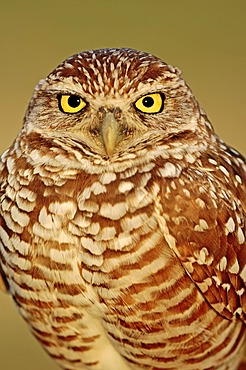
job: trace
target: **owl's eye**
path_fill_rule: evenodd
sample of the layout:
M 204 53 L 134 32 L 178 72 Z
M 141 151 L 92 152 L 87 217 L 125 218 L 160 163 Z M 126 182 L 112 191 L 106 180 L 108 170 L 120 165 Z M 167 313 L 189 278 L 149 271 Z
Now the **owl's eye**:
M 65 113 L 69 113 L 74 114 L 72 113 L 77 113 L 83 109 L 86 105 L 87 103 L 80 97 L 76 95 L 60 95 L 59 97 L 58 95 L 59 106 L 60 110 Z
M 152 93 L 154 94 L 149 94 L 142 97 L 135 102 L 135 107 L 140 111 L 144 113 L 147 113 L 152 114 L 161 112 L 164 106 L 165 95 L 161 93 Z

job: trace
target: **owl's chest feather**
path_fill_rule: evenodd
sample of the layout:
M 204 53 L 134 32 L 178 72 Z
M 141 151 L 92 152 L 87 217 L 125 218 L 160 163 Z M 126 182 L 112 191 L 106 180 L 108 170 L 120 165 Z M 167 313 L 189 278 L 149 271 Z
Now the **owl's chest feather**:
M 107 274 L 115 270 L 121 265 L 133 263 L 161 238 L 154 210 L 154 204 L 159 191 L 159 186 L 154 182 L 149 171 L 151 166 L 142 167 L 140 171 L 129 169 L 121 173 L 107 172 L 97 175 L 76 174 L 71 171 L 67 174 L 53 172 L 47 173 L 47 169 L 41 168 L 34 173 L 30 168 L 21 169 L 21 159 L 13 174 L 9 173 L 3 192 L 1 205 L 2 221 L 1 236 L 4 244 L 3 253 L 8 249 L 5 255 L 8 262 L 14 269 L 20 269 L 28 272 L 30 279 L 34 278 L 33 285 L 35 290 L 40 277 L 48 283 L 66 284 L 78 283 L 79 279 L 74 275 L 83 276 L 84 280 L 91 284 L 92 275 L 95 280 L 96 273 Z M 43 288 L 43 282 L 39 285 Z
M 173 165 L 165 166 L 161 170 L 150 164 L 138 169 L 129 169 L 120 173 L 106 172 L 99 175 L 77 175 L 70 171 L 69 179 L 53 173 L 46 182 L 47 169 L 32 177 L 27 169 L 14 178 L 10 176 L 2 197 L 1 212 L 2 261 L 13 294 L 22 314 L 32 326 L 34 334 L 48 349 L 52 356 L 57 357 L 66 350 L 66 361 L 61 360 L 62 365 L 77 359 L 73 369 L 80 369 L 80 362 L 92 364 L 96 353 L 109 369 L 108 361 L 104 355 L 107 351 L 121 369 L 129 369 L 119 353 L 133 361 L 142 355 L 146 365 L 152 367 L 153 357 L 158 364 L 158 358 L 169 356 L 176 358 L 176 348 L 173 341 L 184 348 L 183 357 L 174 361 L 178 368 L 190 359 L 185 351 L 187 346 L 195 352 L 200 344 L 209 342 L 212 348 L 216 331 L 213 327 L 207 328 L 217 317 L 185 272 L 172 250 L 175 241 L 168 228 L 169 216 L 165 214 L 161 197 L 171 206 L 173 190 L 178 190 L 178 168 Z M 226 330 L 216 334 L 220 340 L 235 331 L 232 322 Z M 197 316 L 202 311 L 202 321 L 197 326 Z M 134 346 L 134 353 L 129 350 L 127 342 Z M 237 337 L 241 327 L 238 323 Z

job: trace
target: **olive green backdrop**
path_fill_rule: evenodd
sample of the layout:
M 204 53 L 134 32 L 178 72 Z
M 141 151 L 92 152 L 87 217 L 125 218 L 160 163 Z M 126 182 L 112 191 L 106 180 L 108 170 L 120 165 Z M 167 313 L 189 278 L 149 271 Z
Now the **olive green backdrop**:
M 224 140 L 246 154 L 245 136 L 246 110 L 245 97 L 246 75 L 245 69 L 246 63 L 246 0 L 214 0 L 201 1 L 193 0 L 157 0 L 153 1 L 149 0 L 76 0 L 8 1 L 0 0 L 0 72 L 1 76 L 0 103 L 1 114 L 0 129 L 0 151 L 2 152 L 10 145 L 20 128 L 25 110 L 35 84 L 65 58 L 82 50 L 106 47 L 130 47 L 150 52 L 183 70 L 183 76 L 206 111 L 216 130 Z M 18 316 L 16 308 L 8 295 L 0 294 L 0 369 L 9 370 L 56 370 L 57 368 L 31 336 L 23 320 Z

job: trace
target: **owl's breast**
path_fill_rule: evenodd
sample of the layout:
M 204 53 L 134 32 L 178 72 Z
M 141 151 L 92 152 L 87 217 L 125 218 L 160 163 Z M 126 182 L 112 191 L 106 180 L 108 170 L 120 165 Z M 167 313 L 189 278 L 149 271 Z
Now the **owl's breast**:
M 14 173 L 9 173 L 1 189 L 0 245 L 2 266 L 8 280 L 10 288 L 23 316 L 31 325 L 35 335 L 58 362 L 66 366 L 74 360 L 78 362 L 73 368 L 80 368 L 81 362 L 92 364 L 97 352 L 95 362 L 105 360 L 105 368 L 110 369 L 105 352 L 124 370 L 129 368 L 123 357 L 137 369 L 143 366 L 150 369 L 162 363 L 170 363 L 174 369 L 188 366 L 192 352 L 192 361 L 199 361 L 200 348 L 205 347 L 215 353 L 218 346 L 230 337 L 241 342 L 245 338 L 241 322 L 226 321 L 213 310 L 187 274 L 175 252 L 175 236 L 169 227 L 172 210 L 172 202 L 180 198 L 178 188 L 180 168 L 169 162 L 161 166 L 151 163 L 117 172 L 104 171 L 99 174 L 79 173 L 73 170 L 56 173 L 54 168 L 21 168 L 22 158 Z M 221 362 L 216 356 L 203 365 L 208 367 Z M 173 203 L 174 210 L 179 213 L 178 204 Z M 11 168 L 11 158 L 7 167 Z M 65 349 L 66 359 L 62 358 Z

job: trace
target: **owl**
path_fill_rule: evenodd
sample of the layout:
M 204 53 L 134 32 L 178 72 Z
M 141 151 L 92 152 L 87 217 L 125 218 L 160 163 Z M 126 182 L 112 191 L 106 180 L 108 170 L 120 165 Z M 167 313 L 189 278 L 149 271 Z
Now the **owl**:
M 246 352 L 246 296 L 245 292 L 246 272 L 246 162 L 242 155 L 224 143 L 215 133 L 205 113 L 182 78 L 179 70 L 150 54 L 135 50 L 118 48 L 82 52 L 67 59 L 36 86 L 25 116 L 23 126 L 12 146 L 1 156 L 0 173 L 0 252 L 2 287 L 12 295 L 20 313 L 31 328 L 33 334 L 60 367 L 67 370 L 176 370 L 236 370 L 241 366 Z

